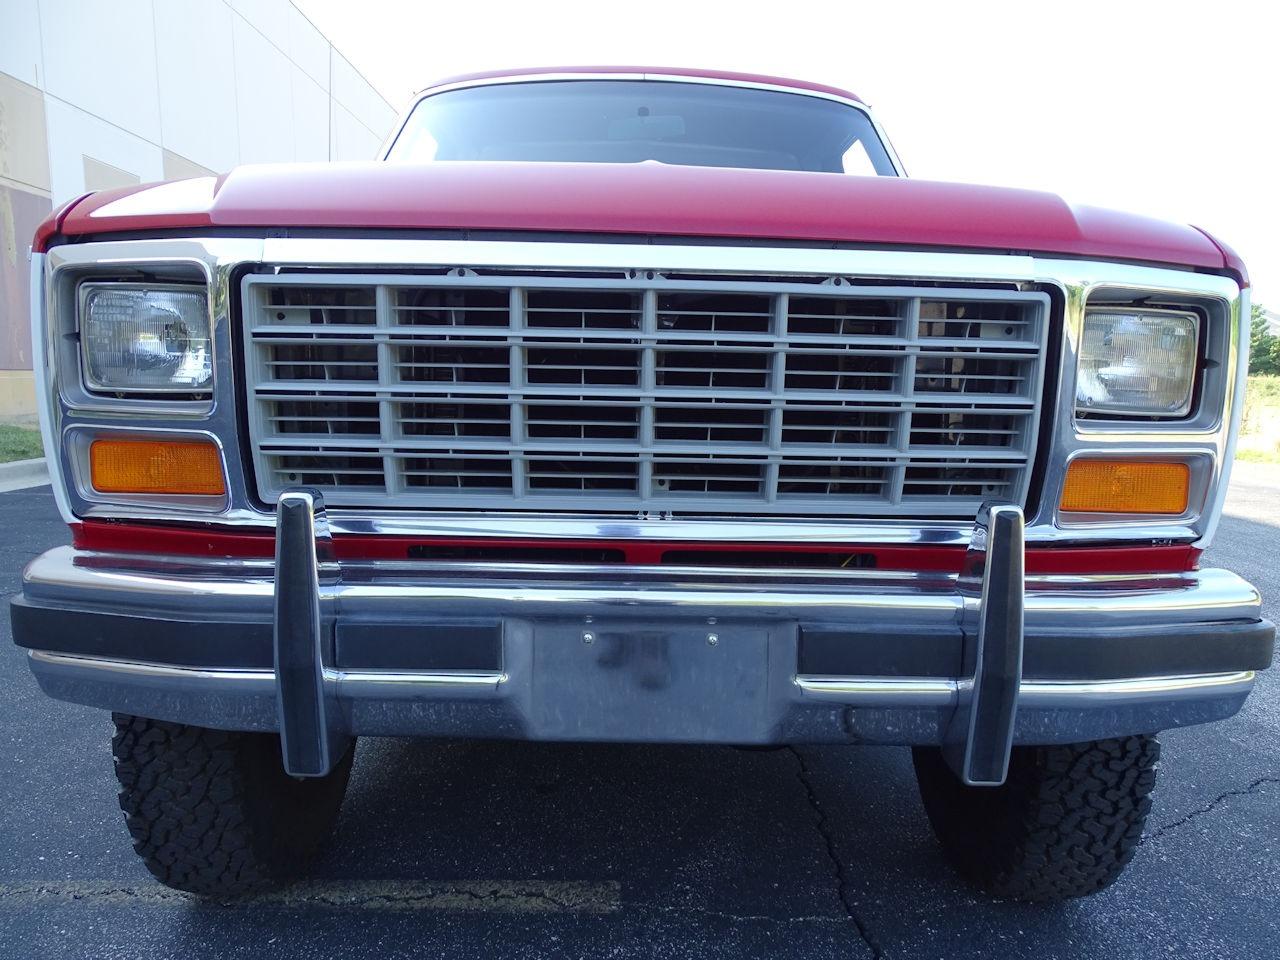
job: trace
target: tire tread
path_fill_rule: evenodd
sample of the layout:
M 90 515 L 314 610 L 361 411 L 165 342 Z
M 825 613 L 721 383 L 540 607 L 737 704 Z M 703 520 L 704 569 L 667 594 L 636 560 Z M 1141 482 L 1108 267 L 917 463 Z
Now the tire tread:
M 315 780 L 297 781 L 286 776 L 280 763 L 278 737 L 270 734 L 229 732 L 117 714 L 112 745 L 120 806 L 136 852 L 159 882 L 177 889 L 210 896 L 233 896 L 251 892 L 285 877 L 314 854 L 335 824 L 351 765 L 350 751 L 332 774 Z
M 924 805 L 943 849 L 962 874 L 997 896 L 1036 902 L 1056 901 L 1093 894 L 1111 884 L 1135 856 L 1150 809 L 1161 745 L 1152 734 L 1058 746 L 1015 748 L 1006 784 L 998 788 L 965 787 L 951 772 L 936 749 L 917 748 L 913 755 Z

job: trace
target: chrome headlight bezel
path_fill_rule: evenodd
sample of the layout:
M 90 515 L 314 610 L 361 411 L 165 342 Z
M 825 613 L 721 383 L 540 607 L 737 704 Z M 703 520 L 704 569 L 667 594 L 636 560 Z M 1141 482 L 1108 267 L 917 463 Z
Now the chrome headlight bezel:
M 1098 304 L 1088 306 L 1084 312 L 1075 372 L 1075 414 L 1077 418 L 1171 422 L 1185 420 L 1194 413 L 1200 368 L 1204 324 L 1202 316 L 1196 310 L 1180 307 L 1154 307 Z M 1170 378 L 1174 384 L 1173 395 L 1180 398 L 1176 405 L 1134 402 L 1091 402 L 1085 393 L 1089 375 L 1087 364 L 1091 358 L 1087 350 L 1091 322 L 1098 322 L 1095 318 L 1136 321 L 1138 325 L 1152 321 L 1170 323 L 1180 321 L 1185 325 L 1185 343 L 1181 345 L 1188 349 L 1176 378 Z M 1114 378 L 1119 379 L 1118 368 L 1132 366 L 1134 379 L 1141 380 L 1144 370 L 1140 363 L 1130 364 L 1131 357 L 1118 350 L 1111 368 Z M 1093 375 L 1095 380 L 1102 380 L 1102 370 Z M 1153 380 L 1156 374 L 1148 373 L 1146 379 Z
M 197 401 L 210 401 L 214 390 L 213 329 L 210 314 L 207 285 L 164 282 L 151 283 L 90 277 L 81 281 L 76 288 L 76 331 L 79 343 L 80 378 L 85 392 L 91 396 L 107 398 L 187 398 Z M 191 297 L 197 301 L 194 314 L 185 318 L 202 325 L 195 330 L 195 338 L 204 341 L 203 379 L 192 383 L 131 385 L 127 383 L 107 382 L 94 372 L 96 357 L 93 352 L 93 338 L 90 333 L 93 297 L 102 294 L 158 293 Z

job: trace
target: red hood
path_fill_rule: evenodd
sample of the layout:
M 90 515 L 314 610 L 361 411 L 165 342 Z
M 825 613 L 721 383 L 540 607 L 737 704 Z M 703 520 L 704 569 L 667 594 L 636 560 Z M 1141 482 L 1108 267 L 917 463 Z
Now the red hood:
M 175 229 L 248 228 L 449 229 L 607 233 L 738 238 L 1052 253 L 1223 270 L 1229 264 L 1217 244 L 1195 228 L 1089 207 L 1072 206 L 1048 193 L 907 179 L 673 166 L 660 164 L 440 163 L 421 165 L 362 163 L 245 166 L 221 176 L 95 193 L 74 205 L 52 227 L 65 236 Z

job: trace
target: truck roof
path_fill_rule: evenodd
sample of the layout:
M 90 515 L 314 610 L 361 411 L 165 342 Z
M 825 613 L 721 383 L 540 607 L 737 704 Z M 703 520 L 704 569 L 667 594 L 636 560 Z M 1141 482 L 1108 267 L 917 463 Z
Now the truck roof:
M 826 94 L 861 103 L 865 102 L 852 92 L 836 87 L 803 80 L 767 75 L 697 68 L 613 65 L 609 66 L 553 66 L 496 70 L 456 75 L 439 80 L 420 91 L 420 95 L 448 86 L 516 78 L 540 79 L 565 78 L 578 78 L 602 75 L 645 79 L 677 77 L 718 81 L 747 85 L 765 85 Z

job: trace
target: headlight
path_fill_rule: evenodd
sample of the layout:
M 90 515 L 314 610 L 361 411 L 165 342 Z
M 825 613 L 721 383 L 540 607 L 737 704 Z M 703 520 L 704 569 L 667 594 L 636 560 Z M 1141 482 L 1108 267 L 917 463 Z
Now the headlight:
M 1175 418 L 1186 415 L 1190 409 L 1196 369 L 1198 322 L 1196 314 L 1165 311 L 1099 310 L 1086 312 L 1077 370 L 1077 413 L 1096 413 Z
M 83 284 L 80 328 L 86 387 L 92 391 L 116 393 L 208 393 L 212 377 L 211 341 L 206 292 L 202 289 L 172 285 Z

